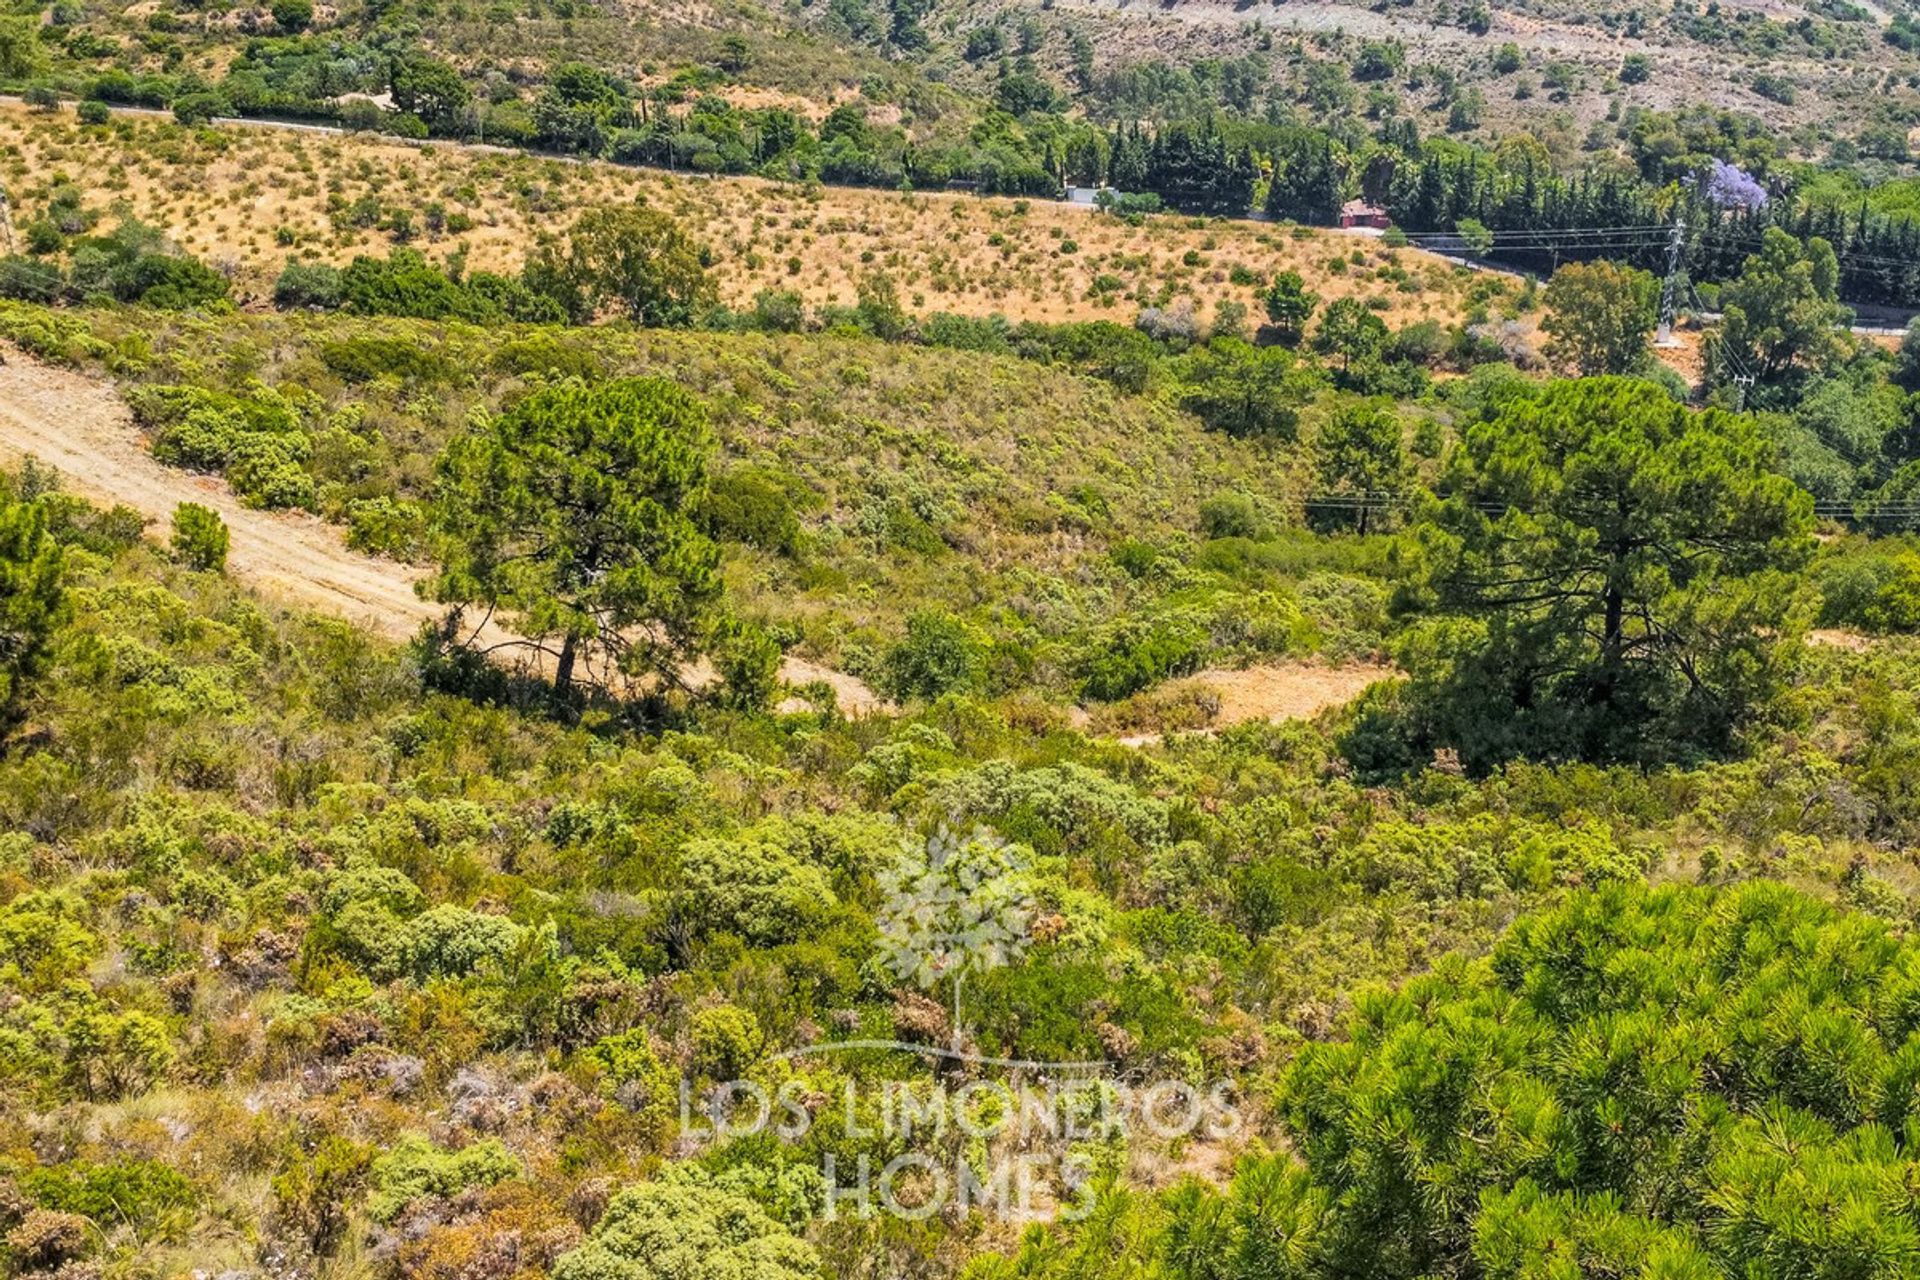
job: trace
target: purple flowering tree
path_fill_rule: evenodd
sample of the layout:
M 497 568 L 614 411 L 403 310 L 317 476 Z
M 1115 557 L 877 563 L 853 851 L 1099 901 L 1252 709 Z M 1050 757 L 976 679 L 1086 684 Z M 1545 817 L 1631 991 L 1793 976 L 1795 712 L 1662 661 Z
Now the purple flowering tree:
M 1710 202 L 1722 208 L 1752 210 L 1764 206 L 1768 200 L 1768 193 L 1758 180 L 1736 165 L 1715 158 L 1705 180 L 1702 192 Z

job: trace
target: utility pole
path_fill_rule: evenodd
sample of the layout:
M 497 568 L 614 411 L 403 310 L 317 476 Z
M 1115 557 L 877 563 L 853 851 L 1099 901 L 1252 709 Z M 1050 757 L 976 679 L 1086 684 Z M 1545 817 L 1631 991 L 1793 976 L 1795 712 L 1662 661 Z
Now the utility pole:
M 1661 293 L 1659 320 L 1654 343 L 1656 348 L 1671 349 L 1681 345 L 1673 334 L 1676 315 L 1677 280 L 1685 235 L 1684 212 L 1676 205 L 1675 220 L 1669 242 L 1667 256 L 1667 270 Z
M 1754 375 L 1745 373 L 1737 373 L 1730 376 L 1729 383 L 1734 389 L 1734 397 L 1733 411 L 1737 413 L 1744 412 L 1748 389 L 1754 385 L 1755 379 Z

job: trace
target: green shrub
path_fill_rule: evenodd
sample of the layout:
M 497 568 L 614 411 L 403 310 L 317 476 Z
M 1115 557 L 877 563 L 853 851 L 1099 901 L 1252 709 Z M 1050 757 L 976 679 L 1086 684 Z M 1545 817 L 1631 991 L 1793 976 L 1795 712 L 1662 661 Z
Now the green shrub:
M 930 346 L 1002 354 L 1011 352 L 1010 326 L 1001 316 L 975 317 L 936 312 L 926 318 L 920 328 L 921 339 Z
M 198 1198 L 191 1182 L 174 1168 L 153 1160 L 132 1159 L 99 1164 L 78 1160 L 31 1170 L 22 1178 L 22 1188 L 44 1209 L 83 1215 L 98 1222 L 128 1223 L 138 1229 L 150 1228 L 163 1219 L 193 1206 Z
M 377 1222 L 392 1222 L 412 1201 L 428 1196 L 450 1196 L 471 1187 L 484 1187 L 521 1174 L 520 1164 L 497 1139 L 488 1138 L 451 1152 L 435 1146 L 425 1135 L 414 1132 L 403 1134 L 391 1148 L 373 1161 L 368 1174 L 372 1187 L 367 1210 Z
M 341 272 L 330 265 L 292 260 L 285 265 L 276 281 L 274 292 L 275 306 L 288 309 L 333 310 L 341 306 L 344 299 L 344 288 Z
M 728 619 L 719 629 L 709 654 L 719 676 L 715 695 L 721 705 L 740 711 L 762 711 L 770 706 L 778 686 L 782 654 L 779 644 L 762 625 L 748 620 Z
M 229 546 L 229 531 L 218 513 L 207 507 L 192 503 L 182 503 L 177 506 L 172 521 L 171 548 L 174 558 L 190 568 L 200 571 L 224 572 Z
M 909 617 L 905 636 L 886 654 L 884 680 L 888 693 L 897 700 L 920 698 L 929 699 L 977 688 L 983 674 L 984 648 L 965 622 L 946 614 L 922 612 Z
M 1203 501 L 1199 509 L 1200 529 L 1210 539 L 1238 538 L 1259 539 L 1265 531 L 1265 522 L 1253 498 L 1243 493 L 1227 493 L 1213 496 Z
M 228 280 L 196 259 L 164 253 L 144 253 L 112 269 L 113 293 L 122 300 L 166 310 L 185 310 L 209 307 L 225 301 L 229 289 Z
M 1146 577 L 1160 561 L 1160 550 L 1149 542 L 1135 539 L 1123 539 L 1112 546 L 1109 551 L 1110 560 L 1130 577 L 1137 579 Z
M 525 937 L 525 928 L 503 917 L 443 903 L 428 909 L 408 921 L 401 940 L 399 966 L 417 982 L 467 976 L 489 965 L 498 965 L 516 952 Z
M 45 259 L 22 255 L 0 257 L 0 298 L 36 303 L 50 303 L 60 299 L 65 289 L 65 280 L 58 265 Z
M 797 547 L 800 531 L 795 494 L 806 492 L 803 482 L 769 467 L 733 467 L 713 478 L 702 509 L 703 521 L 713 537 L 790 555 Z
M 218 471 L 223 470 L 240 440 L 252 434 L 247 428 L 244 418 L 236 411 L 207 404 L 194 407 L 165 425 L 153 441 L 152 450 L 155 457 L 169 464 L 197 470 Z
M 271 1184 L 275 1221 L 296 1234 L 317 1256 L 327 1256 L 337 1247 L 354 1220 L 354 1204 L 375 1152 L 369 1147 L 338 1136 L 329 1136 L 320 1141 L 311 1153 L 298 1152 L 284 1169 L 273 1177 Z
M 353 501 L 347 509 L 347 543 L 351 548 L 371 554 L 408 560 L 426 545 L 428 523 L 424 509 L 417 501 L 395 500 L 383 496 Z
M 690 1024 L 692 1051 L 691 1065 L 694 1072 L 714 1081 L 727 1081 L 740 1078 L 758 1057 L 764 1042 L 760 1028 L 752 1013 L 735 1005 L 728 1004 L 701 1009 L 694 1014 Z
M 350 382 L 370 382 L 383 376 L 422 383 L 439 383 L 453 380 L 453 366 L 439 352 L 423 349 L 419 343 L 405 339 L 373 336 L 358 336 L 322 343 L 319 354 L 325 364 Z
M 700 936 L 727 932 L 756 945 L 773 946 L 797 940 L 821 926 L 840 904 L 824 869 L 813 860 L 819 843 L 813 827 L 773 818 L 729 838 L 703 838 L 690 841 L 680 854 L 681 892 L 676 896 L 675 913 Z
M 1207 634 L 1197 622 L 1180 617 L 1155 620 L 1126 620 L 1093 637 L 1079 665 L 1083 677 L 1082 690 L 1087 697 L 1101 701 L 1117 701 L 1168 678 L 1197 671 L 1209 647 Z
M 750 319 L 753 327 L 763 332 L 776 333 L 796 333 L 804 329 L 806 322 L 806 311 L 803 298 L 795 291 L 766 289 L 755 293 Z
M 238 436 L 232 443 L 226 471 L 230 483 L 248 505 L 266 509 L 310 507 L 314 504 L 314 481 L 305 466 L 311 454 L 311 441 L 305 434 L 250 432 Z
M 502 343 L 495 351 L 491 363 L 495 369 L 521 376 L 535 375 L 555 379 L 572 377 L 592 382 L 606 375 L 604 363 L 596 352 L 586 347 L 566 340 L 555 334 L 542 332 Z
M 614 1197 L 589 1240 L 559 1259 L 553 1270 L 554 1280 L 812 1280 L 823 1272 L 815 1250 L 785 1229 L 745 1195 L 708 1187 L 650 1182 L 626 1188 Z
M 1920 630 L 1920 552 L 1898 543 L 1886 548 L 1849 549 L 1823 559 L 1816 572 L 1821 596 L 1820 622 L 1829 626 L 1849 626 L 1876 633 L 1902 633 Z
M 1163 351 L 1152 338 L 1133 328 L 1106 321 L 1098 321 L 1050 326 L 1026 322 L 1014 328 L 1011 337 L 1015 352 L 1026 358 L 1065 365 L 1134 394 L 1146 390 Z
M 462 285 L 413 249 L 395 249 L 385 260 L 365 255 L 355 257 L 341 274 L 341 296 L 345 307 L 359 314 L 435 319 L 457 318 L 480 324 L 497 323 L 506 317 L 501 308 Z
M 1300 407 L 1312 397 L 1319 385 L 1319 377 L 1303 365 L 1284 347 L 1255 348 L 1237 338 L 1221 337 L 1187 355 L 1179 366 L 1184 385 L 1180 403 L 1209 427 L 1235 436 L 1290 440 L 1296 435 Z
M 183 125 L 193 126 L 209 124 L 215 117 L 230 114 L 231 106 L 222 96 L 208 92 L 183 94 L 173 100 L 172 109 L 176 121 Z

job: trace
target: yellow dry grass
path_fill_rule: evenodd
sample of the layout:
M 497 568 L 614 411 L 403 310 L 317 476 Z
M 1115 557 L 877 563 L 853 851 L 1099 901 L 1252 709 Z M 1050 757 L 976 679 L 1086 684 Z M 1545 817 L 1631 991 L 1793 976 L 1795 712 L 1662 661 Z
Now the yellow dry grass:
M 241 303 L 263 304 L 284 261 L 295 255 L 339 263 L 361 253 L 385 253 L 395 238 L 377 226 L 353 226 L 346 213 L 365 198 L 413 212 L 414 246 L 434 259 L 464 252 L 469 268 L 512 271 L 541 233 L 560 231 L 585 207 L 642 198 L 680 218 L 712 251 L 723 300 L 739 306 L 764 289 L 791 289 L 813 304 L 852 303 L 858 281 L 875 272 L 889 273 L 910 309 L 1050 321 L 1105 318 L 1129 322 L 1142 305 L 1191 305 L 1205 318 L 1221 301 L 1239 301 L 1258 319 L 1255 280 L 1292 268 L 1323 298 L 1373 297 L 1389 323 L 1459 319 L 1471 276 L 1436 257 L 1346 234 L 1275 225 L 1159 216 L 1136 225 L 1069 204 L 944 193 L 914 194 L 800 186 L 747 178 L 717 179 L 444 145 L 418 146 L 381 139 L 244 126 L 197 134 L 160 120 L 118 118 L 109 128 L 83 129 L 68 112 L 49 116 L 0 105 L 0 171 L 21 222 L 39 213 L 56 181 L 78 184 L 93 210 L 127 213 L 165 229 L 181 246 L 231 274 Z M 433 205 L 474 223 L 461 233 L 428 231 L 426 213 Z

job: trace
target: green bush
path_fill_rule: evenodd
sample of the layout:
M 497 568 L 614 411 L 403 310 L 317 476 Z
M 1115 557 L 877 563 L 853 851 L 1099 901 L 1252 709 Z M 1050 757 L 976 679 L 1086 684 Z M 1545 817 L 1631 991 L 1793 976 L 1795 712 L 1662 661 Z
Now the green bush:
M 346 510 L 347 544 L 355 550 L 407 560 L 425 547 L 428 534 L 428 523 L 424 509 L 419 503 L 409 500 L 396 501 L 385 496 L 353 501 Z
M 182 503 L 177 506 L 172 520 L 171 549 L 176 560 L 197 571 L 224 572 L 229 545 L 229 531 L 218 513 L 207 507 L 192 503 Z
M 1221 337 L 1185 356 L 1179 366 L 1184 385 L 1180 404 L 1209 427 L 1239 437 L 1253 437 L 1289 441 L 1297 434 L 1299 410 L 1314 395 L 1320 384 L 1318 376 L 1302 364 L 1284 347 L 1254 348 L 1239 338 Z
M 1920 630 L 1920 552 L 1899 543 L 1884 547 L 1849 548 L 1823 558 L 1815 571 L 1821 595 L 1821 623 L 1828 626 L 1855 627 L 1873 633 L 1905 633 Z
M 754 329 L 771 333 L 797 333 L 804 329 L 806 322 L 806 311 L 803 298 L 796 292 L 785 290 L 760 290 L 754 297 L 750 320 Z
M 173 100 L 172 108 L 175 119 L 182 125 L 194 126 L 208 124 L 216 117 L 231 113 L 231 105 L 220 95 L 208 92 L 182 94 Z
M 905 636 L 886 653 L 884 681 L 888 694 L 898 700 L 936 698 L 949 693 L 976 689 L 984 673 L 985 648 L 964 621 L 945 614 L 922 612 L 909 617 Z
M 738 542 L 782 554 L 793 554 L 801 535 L 795 494 L 807 494 L 804 484 L 787 474 L 766 467 L 733 467 L 712 479 L 702 510 L 703 522 L 716 539 Z
M 707 838 L 692 840 L 680 854 L 680 878 L 684 887 L 677 900 L 677 913 L 699 934 L 730 933 L 758 946 L 770 946 L 795 941 L 820 926 L 839 903 L 826 874 L 805 856 L 804 832 L 780 821 L 770 821 L 732 838 Z
M 699 1010 L 693 1016 L 690 1026 L 692 1053 L 691 1066 L 695 1073 L 715 1081 L 728 1081 L 741 1078 L 760 1054 L 764 1041 L 760 1028 L 752 1013 L 735 1005 L 720 1005 Z
M 626 1188 L 614 1197 L 589 1240 L 560 1258 L 553 1271 L 554 1280 L 763 1280 L 815 1280 L 823 1265 L 812 1248 L 783 1227 L 744 1195 L 707 1187 L 650 1182 Z
M 456 318 L 482 324 L 496 323 L 505 318 L 504 312 L 490 301 L 474 293 L 413 249 L 394 249 L 385 260 L 365 255 L 355 257 L 340 274 L 340 293 L 344 306 L 359 314 L 434 319 Z
M 671 1122 L 679 1102 L 679 1082 L 661 1061 L 646 1028 L 637 1028 L 600 1038 L 585 1053 L 585 1059 L 599 1069 L 601 1089 L 630 1112 L 661 1131 Z
M 160 253 L 145 253 L 112 269 L 113 292 L 122 300 L 166 310 L 184 310 L 205 308 L 225 301 L 229 288 L 228 281 L 214 270 L 192 258 Z
M 165 1218 L 193 1206 L 198 1198 L 192 1183 L 176 1169 L 154 1160 L 131 1159 L 109 1163 L 94 1163 L 78 1160 L 31 1170 L 22 1178 L 22 1187 L 41 1208 L 83 1215 L 97 1222 L 127 1223 L 139 1229 L 151 1228 Z
M 409 921 L 400 940 L 399 966 L 418 983 L 438 978 L 460 978 L 505 961 L 519 949 L 525 936 L 525 928 L 503 917 L 443 903 L 428 909 Z
M 1011 351 L 1011 330 L 1006 320 L 1001 316 L 975 317 L 936 312 L 927 317 L 920 327 L 921 340 L 931 346 L 1003 354 Z
M 0 257 L 0 297 L 35 303 L 48 303 L 56 301 L 63 295 L 66 285 L 65 279 L 57 263 L 25 255 Z
M 494 368 L 520 376 L 537 375 L 551 379 L 578 378 L 584 381 L 594 381 L 606 375 L 604 363 L 595 351 L 553 333 L 539 332 L 503 343 L 495 350 L 491 363 Z
M 727 619 L 719 628 L 709 653 L 718 675 L 716 698 L 721 705 L 740 711 L 763 711 L 771 705 L 779 684 L 782 651 L 778 643 L 765 627 L 749 620 Z
M 314 482 L 306 467 L 312 448 L 310 439 L 304 434 L 249 432 L 234 438 L 225 470 L 229 481 L 248 505 L 266 509 L 309 507 L 314 505 Z
M 254 434 L 248 430 L 244 418 L 236 411 L 205 404 L 191 408 L 178 418 L 167 423 L 153 441 L 153 455 L 161 461 L 190 469 L 216 471 L 223 470 L 241 439 Z
M 1238 538 L 1259 539 L 1266 531 L 1266 524 L 1253 498 L 1243 493 L 1227 493 L 1215 495 L 1203 501 L 1199 509 L 1200 529 L 1208 539 Z
M 344 302 L 344 288 L 341 272 L 330 265 L 292 260 L 285 265 L 275 283 L 274 300 L 276 306 L 290 309 L 335 310 Z
M 412 1201 L 429 1196 L 450 1196 L 471 1187 L 483 1187 L 520 1175 L 521 1165 L 496 1138 L 488 1138 L 451 1152 L 435 1146 L 424 1134 L 413 1132 L 403 1134 L 392 1147 L 373 1161 L 368 1174 L 372 1187 L 367 1210 L 377 1222 L 392 1222 Z
M 1199 668 L 1208 649 L 1208 636 L 1198 622 L 1178 617 L 1155 620 L 1127 620 L 1092 638 L 1080 663 L 1082 690 L 1087 697 L 1101 701 L 1118 701 L 1170 677 L 1192 673 Z
M 451 363 L 437 351 L 425 349 L 417 342 L 405 339 L 365 335 L 324 342 L 320 348 L 320 358 L 330 368 L 350 382 L 369 382 L 386 376 L 427 384 L 451 381 L 454 375 Z

